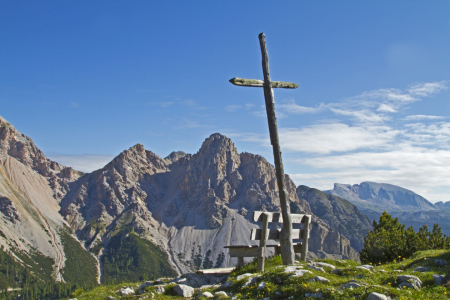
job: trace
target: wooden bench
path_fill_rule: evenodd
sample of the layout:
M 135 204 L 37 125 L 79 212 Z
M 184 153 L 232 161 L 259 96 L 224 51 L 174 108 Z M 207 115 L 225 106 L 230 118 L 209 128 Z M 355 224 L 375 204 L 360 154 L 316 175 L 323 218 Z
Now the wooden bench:
M 258 257 L 258 271 L 264 272 L 264 265 L 266 248 L 274 248 L 275 255 L 280 254 L 281 249 L 279 244 L 271 244 L 267 245 L 267 240 L 279 240 L 281 231 L 281 229 L 269 229 L 268 226 L 270 222 L 282 223 L 283 221 L 281 213 L 255 211 L 253 214 L 253 221 L 262 223 L 261 229 L 252 229 L 250 237 L 250 240 L 258 240 L 260 241 L 259 245 L 237 245 L 227 246 L 223 247 L 229 249 L 230 257 L 238 257 L 238 266 L 244 265 L 244 257 Z M 301 253 L 301 260 L 306 261 L 309 233 L 309 226 L 311 218 L 311 215 L 297 214 L 291 214 L 292 223 L 303 223 L 303 229 L 292 229 L 292 239 L 302 239 L 302 243 L 294 243 L 294 253 Z

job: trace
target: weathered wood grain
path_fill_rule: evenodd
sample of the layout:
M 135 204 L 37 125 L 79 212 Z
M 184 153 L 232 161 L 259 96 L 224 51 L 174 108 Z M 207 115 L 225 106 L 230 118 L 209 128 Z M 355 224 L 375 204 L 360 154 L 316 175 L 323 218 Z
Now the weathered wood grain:
M 260 231 L 260 246 L 262 254 L 259 258 L 258 256 L 257 268 L 259 272 L 264 272 L 264 266 L 266 247 L 269 232 L 268 227 L 268 214 L 263 212 L 262 217 L 262 225 Z
M 210 274 L 208 275 L 217 274 L 227 274 L 232 272 L 235 268 L 236 267 L 230 267 L 228 268 L 220 268 L 210 269 L 200 270 L 195 273 L 200 274 Z
M 271 240 L 275 240 L 279 239 L 281 231 L 281 229 L 269 229 L 269 231 L 267 239 Z M 295 239 L 301 239 L 305 238 L 305 230 L 301 229 L 292 229 L 292 238 Z M 261 234 L 262 230 L 260 229 L 252 229 L 251 231 L 250 240 L 260 240 L 262 235 Z M 308 239 L 309 237 L 309 230 L 308 232 Z
M 310 222 L 311 220 L 311 216 L 307 214 L 303 220 L 304 228 L 303 234 L 302 232 L 303 243 L 301 251 L 301 260 L 305 261 L 306 263 L 307 257 L 308 247 L 309 229 Z
M 264 87 L 264 82 L 263 80 L 251 79 L 247 79 L 234 77 L 228 81 L 235 85 L 239 86 L 256 87 Z M 294 83 L 289 82 L 275 81 L 271 81 L 271 84 L 272 88 L 280 88 L 293 89 L 298 88 L 298 85 Z
M 269 218 L 269 222 L 274 222 L 283 223 L 283 221 L 282 214 L 278 212 L 270 212 L 254 211 L 253 214 L 253 221 L 257 222 L 261 222 L 261 214 L 263 213 L 267 213 Z M 303 214 L 291 214 L 291 217 L 292 223 L 302 223 L 305 215 Z
M 292 236 L 292 220 L 290 214 L 290 209 L 285 181 L 285 177 L 279 141 L 276 118 L 274 104 L 274 98 L 270 76 L 269 63 L 269 59 L 266 47 L 265 36 L 262 32 L 259 36 L 262 58 L 262 65 L 264 77 L 264 93 L 271 143 L 273 147 L 274 161 L 279 192 L 280 202 L 283 220 L 283 229 L 280 238 L 281 254 L 282 260 L 284 265 L 291 265 L 295 263 Z

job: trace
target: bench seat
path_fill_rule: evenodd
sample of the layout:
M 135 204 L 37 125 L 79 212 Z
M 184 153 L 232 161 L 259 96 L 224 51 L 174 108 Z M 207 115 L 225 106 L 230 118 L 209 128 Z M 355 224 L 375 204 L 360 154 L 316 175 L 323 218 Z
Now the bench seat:
M 281 233 L 281 229 L 268 229 L 268 222 L 282 222 L 282 217 L 280 213 L 276 213 L 255 211 L 253 214 L 253 221 L 258 222 L 262 222 L 262 229 L 252 229 L 250 237 L 250 240 L 260 240 L 260 245 L 236 245 L 224 246 L 224 248 L 228 248 L 229 250 L 230 257 L 238 257 L 238 266 L 244 265 L 244 257 L 258 257 L 258 271 L 264 272 L 265 248 L 274 248 L 275 255 L 281 254 L 281 248 L 279 243 L 275 244 L 267 244 L 268 239 L 275 240 L 279 239 Z M 302 239 L 302 243 L 293 243 L 294 253 L 300 253 L 302 260 L 306 261 L 307 250 L 309 234 L 309 226 L 311 218 L 311 215 L 292 214 L 291 217 L 293 223 L 302 223 L 304 228 L 302 229 L 292 229 L 292 239 Z

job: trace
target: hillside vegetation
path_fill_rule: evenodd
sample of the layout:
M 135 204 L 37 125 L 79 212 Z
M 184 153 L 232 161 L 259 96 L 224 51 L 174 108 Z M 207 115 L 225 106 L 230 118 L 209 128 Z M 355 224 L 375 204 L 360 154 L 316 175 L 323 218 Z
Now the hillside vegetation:
M 168 255 L 150 241 L 140 238 L 132 229 L 132 227 L 127 227 L 115 235 L 108 244 L 107 250 L 103 256 L 103 284 L 119 283 L 125 281 L 134 281 L 155 279 L 159 277 L 167 277 L 176 276 L 176 272 L 172 268 L 168 262 Z

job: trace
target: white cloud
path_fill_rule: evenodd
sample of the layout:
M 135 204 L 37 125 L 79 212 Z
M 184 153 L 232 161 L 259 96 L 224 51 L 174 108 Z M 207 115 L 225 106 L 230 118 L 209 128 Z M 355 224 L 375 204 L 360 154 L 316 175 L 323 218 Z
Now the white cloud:
M 412 102 L 421 100 L 421 97 L 427 97 L 438 93 L 447 88 L 447 81 L 441 81 L 439 82 L 435 82 L 415 84 L 404 90 L 392 88 L 390 89 L 381 89 L 364 92 L 360 95 L 353 97 L 349 98 L 349 100 L 353 100 L 384 101 L 391 103 L 391 109 L 393 105 L 403 105 Z
M 412 95 L 413 95 L 421 97 L 426 97 L 431 95 L 436 94 L 447 88 L 446 81 L 442 81 L 440 82 L 422 83 L 411 86 L 408 90 L 408 92 Z
M 442 119 L 445 117 L 441 116 L 423 115 L 409 115 L 404 118 L 404 120 L 409 120 L 407 121 L 414 120 L 421 120 L 425 119 L 426 120 L 431 120 Z
M 398 111 L 396 110 L 390 106 L 383 103 L 381 103 L 377 110 L 377 111 L 391 113 L 395 113 Z
M 281 146 L 284 151 L 316 153 L 325 154 L 334 152 L 353 151 L 358 149 L 371 148 L 375 149 L 380 148 L 384 148 L 388 143 L 392 142 L 399 133 L 399 131 L 386 126 L 378 126 L 356 127 L 349 126 L 341 123 L 334 123 L 332 124 L 321 124 L 304 127 L 299 129 L 291 128 L 280 130 L 280 136 Z
M 404 134 L 405 138 L 409 139 L 413 143 L 417 145 L 425 145 L 432 146 L 437 149 L 444 148 L 450 148 L 450 123 L 444 122 L 439 122 L 441 123 L 427 125 L 422 123 L 410 124 L 404 125 L 407 130 Z
M 390 118 L 384 115 L 375 113 L 370 110 L 367 109 L 361 110 L 342 109 L 330 108 L 333 112 L 339 115 L 342 115 L 351 117 L 354 119 L 359 122 L 368 123 L 383 123 L 383 122 L 388 120 Z
M 116 156 L 112 155 L 95 155 L 89 154 L 77 155 L 73 155 L 57 154 L 49 156 L 50 159 L 55 161 L 65 166 L 69 166 L 76 170 L 84 172 L 91 172 L 98 169 L 102 168 L 112 160 Z
M 286 113 L 299 114 L 303 114 L 307 113 L 308 114 L 312 114 L 317 113 L 326 109 L 326 107 L 322 102 L 319 106 L 315 107 L 309 107 L 303 106 L 296 104 L 295 100 L 290 100 L 282 104 L 277 105 L 277 108 L 283 109 Z

